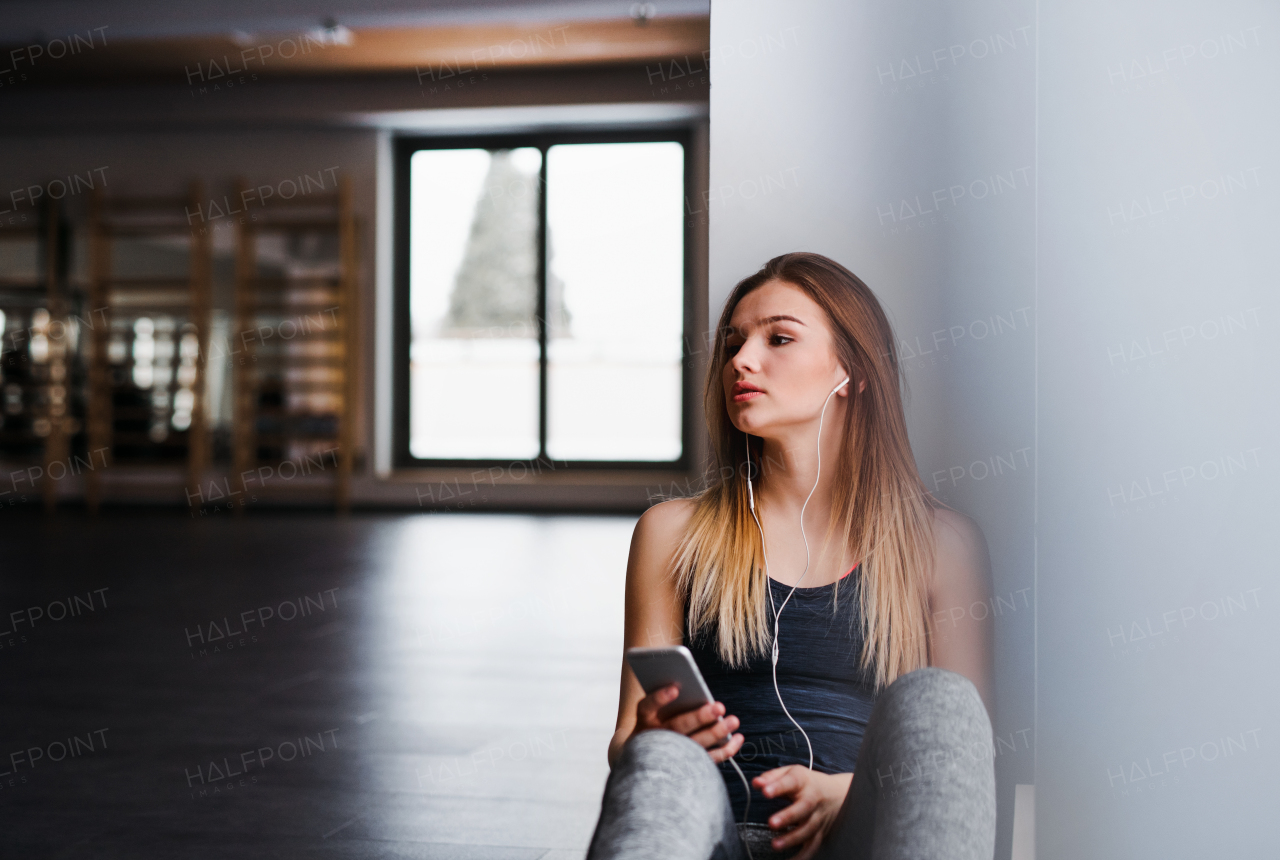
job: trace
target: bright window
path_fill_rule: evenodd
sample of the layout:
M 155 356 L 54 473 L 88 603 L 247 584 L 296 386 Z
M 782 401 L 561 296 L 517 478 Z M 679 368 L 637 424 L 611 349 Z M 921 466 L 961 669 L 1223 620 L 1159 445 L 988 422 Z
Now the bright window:
M 452 464 L 542 459 L 571 464 L 679 465 L 685 455 L 686 369 L 683 349 L 686 320 L 686 142 L 681 136 L 609 137 L 512 138 L 443 142 L 403 140 L 399 143 L 401 292 L 398 355 L 397 450 L 399 464 Z

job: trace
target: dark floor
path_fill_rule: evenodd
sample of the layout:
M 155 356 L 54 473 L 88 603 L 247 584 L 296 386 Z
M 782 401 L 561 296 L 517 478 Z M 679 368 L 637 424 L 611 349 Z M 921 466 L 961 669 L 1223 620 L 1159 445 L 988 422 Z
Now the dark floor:
M 56 519 L 0 510 L 0 856 L 19 858 L 477 858 L 577 860 L 585 855 L 608 769 L 604 755 L 616 714 L 624 570 L 632 519 L 448 514 L 401 516 L 264 515 L 191 521 L 175 514 L 112 512 L 93 522 L 73 512 Z

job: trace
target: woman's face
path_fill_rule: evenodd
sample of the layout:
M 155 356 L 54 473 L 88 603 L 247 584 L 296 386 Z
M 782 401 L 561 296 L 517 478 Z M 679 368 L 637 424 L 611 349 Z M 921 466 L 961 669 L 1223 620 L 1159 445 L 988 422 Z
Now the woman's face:
M 736 428 L 752 434 L 766 436 L 817 420 L 828 394 L 846 375 L 837 358 L 826 313 L 803 290 L 775 278 L 741 298 L 732 314 L 726 344 L 727 354 L 722 377 L 728 415 Z M 836 392 L 836 397 L 847 397 L 849 385 Z

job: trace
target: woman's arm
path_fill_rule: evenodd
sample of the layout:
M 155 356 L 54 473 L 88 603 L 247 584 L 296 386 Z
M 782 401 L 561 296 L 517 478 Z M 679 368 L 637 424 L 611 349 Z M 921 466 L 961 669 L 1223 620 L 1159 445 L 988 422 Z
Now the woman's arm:
M 932 665 L 962 674 L 974 683 L 993 721 L 995 713 L 993 674 L 993 618 L 990 564 L 986 542 L 981 530 L 971 519 L 954 511 L 938 507 L 935 511 L 936 562 L 929 598 L 933 626 Z
M 671 500 L 651 507 L 640 517 L 633 533 L 627 565 L 625 593 L 624 649 L 632 647 L 652 647 L 682 644 L 682 607 L 677 599 L 670 575 L 670 562 L 694 508 L 689 500 Z M 636 706 L 645 694 L 624 658 L 622 662 L 619 709 L 615 733 L 608 747 L 608 760 L 612 768 L 618 752 L 632 734 L 636 724 Z

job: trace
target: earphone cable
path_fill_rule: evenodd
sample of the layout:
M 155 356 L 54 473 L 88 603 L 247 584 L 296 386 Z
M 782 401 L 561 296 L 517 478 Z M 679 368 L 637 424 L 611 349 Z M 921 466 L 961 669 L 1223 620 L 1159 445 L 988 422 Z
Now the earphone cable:
M 814 484 L 802 506 L 800 517 L 800 527 L 806 551 L 806 563 L 801 577 L 792 588 L 781 607 L 775 607 L 768 572 L 767 547 L 762 526 L 755 511 L 754 496 L 751 484 L 750 451 L 749 435 L 744 432 L 748 472 L 749 508 L 761 537 L 762 552 L 766 574 L 766 587 L 775 621 L 772 649 L 772 676 L 776 695 L 785 714 L 805 738 L 809 753 L 809 769 L 813 770 L 814 755 L 811 742 L 807 734 L 790 713 L 781 696 L 777 681 L 777 665 L 780 655 L 778 638 L 779 634 L 780 614 L 787 604 L 806 575 L 811 562 L 811 557 L 804 526 L 804 512 L 820 481 L 821 467 L 821 433 L 825 417 L 825 412 L 831 397 L 851 380 L 847 376 L 844 381 L 832 389 L 825 400 L 820 415 L 817 444 L 817 471 Z

